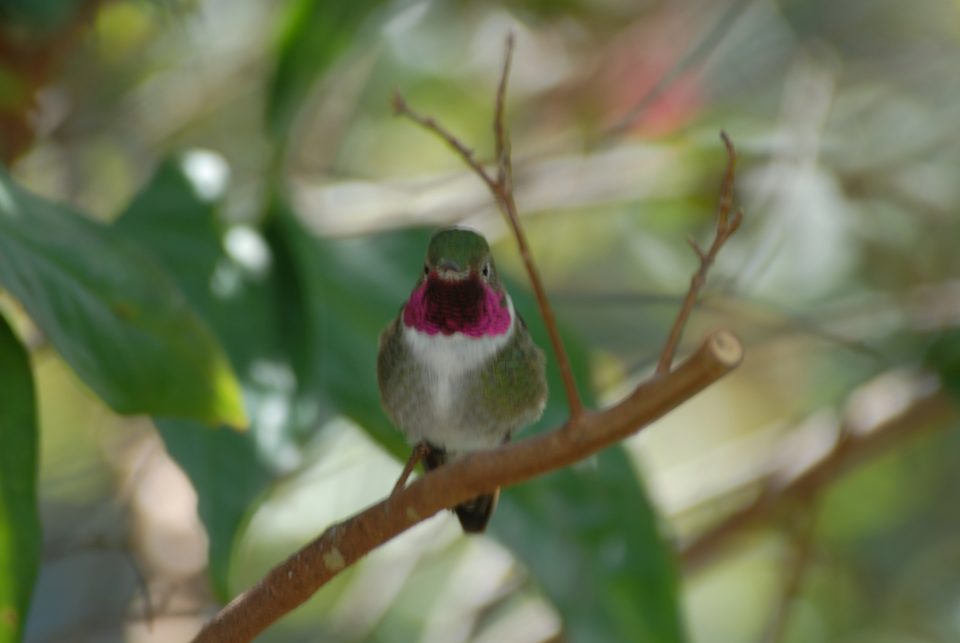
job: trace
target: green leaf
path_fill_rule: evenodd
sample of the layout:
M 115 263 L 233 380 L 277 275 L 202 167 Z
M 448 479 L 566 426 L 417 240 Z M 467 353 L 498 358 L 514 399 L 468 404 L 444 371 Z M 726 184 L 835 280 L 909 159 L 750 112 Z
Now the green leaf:
M 120 414 L 145 413 L 241 426 L 245 424 L 239 386 L 219 344 L 176 289 L 165 272 L 142 251 L 109 228 L 21 189 L 0 169 L 0 282 L 18 299 L 61 354 L 87 384 Z
M 250 371 L 264 361 L 283 362 L 295 351 L 293 343 L 303 342 L 299 332 L 289 333 L 286 313 L 296 295 L 283 289 L 289 284 L 279 278 L 277 266 L 283 263 L 286 250 L 273 244 L 256 229 L 241 226 L 225 229 L 219 223 L 219 200 L 201 197 L 180 163 L 187 157 L 162 162 L 151 180 L 113 224 L 115 229 L 147 251 L 170 275 L 193 309 L 197 311 L 217 334 L 245 388 L 253 378 Z M 225 248 L 225 235 L 233 235 L 234 245 L 242 245 L 244 249 L 231 255 Z
M 37 502 L 36 484 L 38 464 L 38 430 L 33 380 L 27 354 L 5 319 L 0 315 L 0 643 L 20 640 L 40 562 L 41 530 Z
M 678 606 L 676 570 L 671 551 L 659 534 L 656 516 L 622 448 L 617 447 L 601 453 L 594 461 L 574 469 L 564 469 L 506 490 L 492 521 L 492 532 L 518 556 L 556 606 L 563 620 L 566 641 L 652 641 L 670 643 L 685 641 Z
M 211 576 L 215 590 L 222 599 L 229 596 L 230 558 L 253 503 L 271 481 L 271 469 L 289 469 L 300 455 L 292 443 L 298 422 L 313 424 L 297 416 L 297 382 L 292 361 L 304 339 L 289 323 L 299 315 L 290 306 L 296 299 L 296 285 L 283 272 L 285 250 L 250 228 L 233 228 L 234 242 L 246 245 L 248 257 L 232 257 L 226 252 L 218 219 L 219 201 L 199 195 L 180 162 L 171 159 L 161 164 L 152 179 L 114 224 L 119 233 L 137 242 L 167 269 L 189 301 L 221 338 L 242 383 L 245 400 L 250 411 L 250 433 L 241 434 L 225 429 L 207 430 L 193 422 L 159 419 L 155 421 L 169 452 L 188 475 L 198 495 L 198 511 L 208 533 Z
M 366 19 L 384 3 L 379 0 L 294 0 L 288 3 L 282 19 L 277 45 L 277 63 L 270 81 L 266 114 L 269 129 L 275 140 L 284 142 L 297 111 L 307 95 L 313 83 L 357 38 Z
M 276 215 L 291 246 L 298 272 L 304 278 L 305 321 L 310 339 L 308 346 L 312 370 L 309 382 L 335 408 L 361 426 L 376 442 L 399 458 L 406 458 L 410 451 L 406 441 L 385 415 L 381 407 L 376 375 L 376 361 L 379 334 L 398 313 L 420 269 L 424 252 L 431 233 L 427 230 L 404 230 L 348 239 L 332 240 L 315 237 L 306 231 L 288 209 L 278 208 Z

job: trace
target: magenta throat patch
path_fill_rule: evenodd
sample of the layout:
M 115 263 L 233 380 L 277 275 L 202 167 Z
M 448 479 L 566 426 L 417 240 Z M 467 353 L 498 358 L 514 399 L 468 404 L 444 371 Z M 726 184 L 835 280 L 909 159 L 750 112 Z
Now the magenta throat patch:
M 504 334 L 510 327 L 510 313 L 504 299 L 488 285 L 475 276 L 459 281 L 446 281 L 431 273 L 426 281 L 414 290 L 403 311 L 404 325 L 432 335 L 438 334 L 451 335 L 458 332 L 474 337 Z

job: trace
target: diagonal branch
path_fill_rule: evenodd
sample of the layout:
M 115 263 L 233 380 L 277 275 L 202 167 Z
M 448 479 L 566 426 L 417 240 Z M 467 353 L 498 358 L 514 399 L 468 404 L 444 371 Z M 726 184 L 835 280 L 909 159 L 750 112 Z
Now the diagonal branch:
M 392 99 L 392 107 L 395 114 L 407 117 L 439 137 L 452 148 L 471 169 L 475 173 L 480 177 L 490 190 L 496 194 L 497 184 L 480 162 L 476 160 L 474 152 L 438 123 L 434 118 L 420 114 L 410 108 L 401 94 L 395 90 Z
M 642 383 L 623 401 L 603 411 L 582 414 L 556 430 L 490 450 L 476 452 L 440 467 L 367 509 L 335 525 L 270 571 L 261 581 L 236 598 L 207 623 L 193 641 L 197 643 L 249 641 L 276 620 L 307 600 L 311 595 L 349 565 L 402 532 L 442 510 L 498 487 L 508 486 L 575 463 L 630 436 L 679 405 L 735 368 L 743 358 L 741 344 L 733 334 L 722 330 L 708 337 L 696 352 L 668 375 Z
M 227 642 L 249 641 L 276 620 L 299 605 L 342 570 L 403 531 L 441 511 L 499 487 L 508 486 L 578 462 L 630 436 L 685 401 L 738 366 L 744 352 L 736 336 L 723 330 L 710 335 L 695 353 L 674 370 L 641 384 L 619 404 L 598 412 L 584 411 L 563 343 L 519 220 L 514 198 L 509 139 L 504 123 L 504 104 L 513 46 L 510 36 L 496 99 L 494 125 L 498 169 L 495 178 L 475 158 L 473 152 L 434 120 L 411 110 L 399 93 L 394 96 L 393 109 L 441 137 L 487 185 L 511 226 L 547 327 L 567 393 L 571 419 L 551 432 L 489 450 L 474 452 L 433 471 L 404 488 L 402 478 L 388 498 L 335 525 L 270 571 L 259 583 L 237 597 L 205 625 L 194 640 L 198 642 L 222 641 Z M 731 159 L 724 185 L 724 195 L 732 191 L 732 147 L 725 137 Z M 715 243 L 701 263 L 701 274 L 705 271 L 723 242 Z M 729 197 L 721 199 L 721 220 L 726 225 Z M 417 464 L 412 457 L 406 474 Z M 740 221 L 736 216 L 729 235 Z M 694 288 L 687 298 L 697 296 Z
M 393 106 L 395 114 L 407 117 L 439 137 L 449 145 L 488 187 L 510 226 L 517 242 L 518 248 L 541 312 L 564 385 L 571 418 L 575 419 L 581 416 L 584 410 L 567 353 L 558 329 L 554 313 L 548 299 L 520 222 L 513 191 L 512 165 L 508 133 L 504 121 L 506 88 L 511 64 L 514 41 L 513 35 L 509 34 L 506 41 L 506 52 L 495 102 L 494 129 L 497 172 L 495 178 L 476 160 L 473 151 L 434 119 L 412 110 L 399 93 L 394 93 Z
M 721 138 L 725 146 L 728 159 L 721 186 L 714 239 L 709 249 L 705 253 L 693 239 L 687 239 L 699 261 L 699 267 L 691 279 L 690 285 L 682 303 L 680 311 L 675 319 L 657 365 L 655 374 L 662 375 L 669 372 L 684 329 L 700 291 L 705 284 L 708 272 L 720 250 L 726 242 L 738 229 L 742 221 L 742 211 L 737 210 L 731 218 L 730 213 L 733 203 L 733 191 L 735 175 L 736 153 L 731 140 L 725 132 L 721 132 Z

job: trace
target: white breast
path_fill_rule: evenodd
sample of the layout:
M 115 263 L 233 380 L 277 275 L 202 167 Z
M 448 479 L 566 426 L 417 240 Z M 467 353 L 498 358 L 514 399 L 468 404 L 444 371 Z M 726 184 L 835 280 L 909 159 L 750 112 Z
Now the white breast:
M 512 301 L 507 295 L 506 299 L 510 317 L 510 324 L 506 332 L 499 335 L 483 337 L 470 337 L 458 332 L 451 335 L 437 334 L 433 335 L 405 326 L 403 328 L 403 337 L 415 358 L 431 372 L 435 385 L 432 397 L 434 415 L 442 423 L 449 415 L 454 399 L 453 393 L 458 380 L 466 373 L 479 367 L 504 347 L 511 338 L 515 328 L 515 315 Z

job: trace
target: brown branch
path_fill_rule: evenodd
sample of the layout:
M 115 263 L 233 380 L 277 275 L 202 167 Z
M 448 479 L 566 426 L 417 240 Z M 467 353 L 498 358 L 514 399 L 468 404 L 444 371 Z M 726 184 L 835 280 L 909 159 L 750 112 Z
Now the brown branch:
M 793 501 L 806 501 L 814 497 L 849 469 L 870 456 L 923 430 L 937 426 L 957 417 L 958 409 L 950 396 L 941 390 L 919 396 L 898 413 L 865 430 L 852 431 L 841 428 L 842 437 L 828 454 L 800 474 L 785 480 L 775 477 L 755 499 L 682 547 L 681 555 L 686 571 L 693 571 L 710 561 L 734 536 L 751 526 L 776 516 L 777 510 Z
M 509 32 L 505 44 L 505 57 L 495 99 L 493 129 L 495 145 L 495 157 L 498 170 L 497 183 L 503 187 L 507 193 L 512 194 L 513 189 L 512 180 L 512 163 L 509 136 L 505 126 L 505 121 L 504 117 L 505 109 L 506 91 L 515 43 L 514 34 Z
M 708 251 L 704 252 L 692 238 L 687 241 L 699 259 L 699 269 L 694 273 L 678 314 L 674 321 L 656 368 L 656 374 L 661 375 L 669 372 L 685 326 L 695 304 L 700 291 L 705 284 L 708 272 L 720 250 L 726 242 L 738 229 L 742 221 L 742 214 L 739 210 L 730 216 L 733 203 L 733 190 L 735 177 L 736 153 L 731 141 L 726 133 L 721 131 L 721 138 L 727 151 L 727 163 L 721 186 L 714 239 Z
M 476 160 L 474 152 L 443 127 L 432 117 L 422 115 L 411 109 L 399 91 L 395 91 L 392 98 L 392 107 L 395 115 L 405 116 L 439 137 L 458 154 L 465 163 L 481 178 L 491 191 L 496 191 L 496 182 L 489 174 L 480 162 Z
M 438 512 L 497 487 L 508 486 L 575 463 L 630 436 L 679 405 L 735 368 L 742 359 L 742 345 L 732 333 L 721 331 L 709 336 L 695 353 L 668 375 L 642 383 L 625 399 L 605 411 L 584 413 L 559 429 L 494 449 L 476 452 L 437 469 L 367 509 L 335 525 L 269 572 L 260 582 L 236 598 L 207 623 L 194 640 L 198 642 L 247 642 L 276 620 L 299 605 L 342 570 L 378 546 Z
M 535 264 L 520 222 L 513 191 L 512 165 L 508 132 L 504 120 L 506 88 L 511 64 L 514 41 L 513 35 L 509 34 L 506 41 L 506 52 L 495 103 L 494 128 L 497 174 L 495 179 L 476 159 L 473 151 L 434 119 L 412 110 L 399 93 L 394 93 L 393 106 L 395 114 L 407 117 L 439 137 L 449 145 L 487 186 L 512 229 L 523 262 L 540 309 L 563 382 L 571 418 L 575 419 L 581 416 L 584 410 L 567 353 L 559 332 L 554 314 Z

